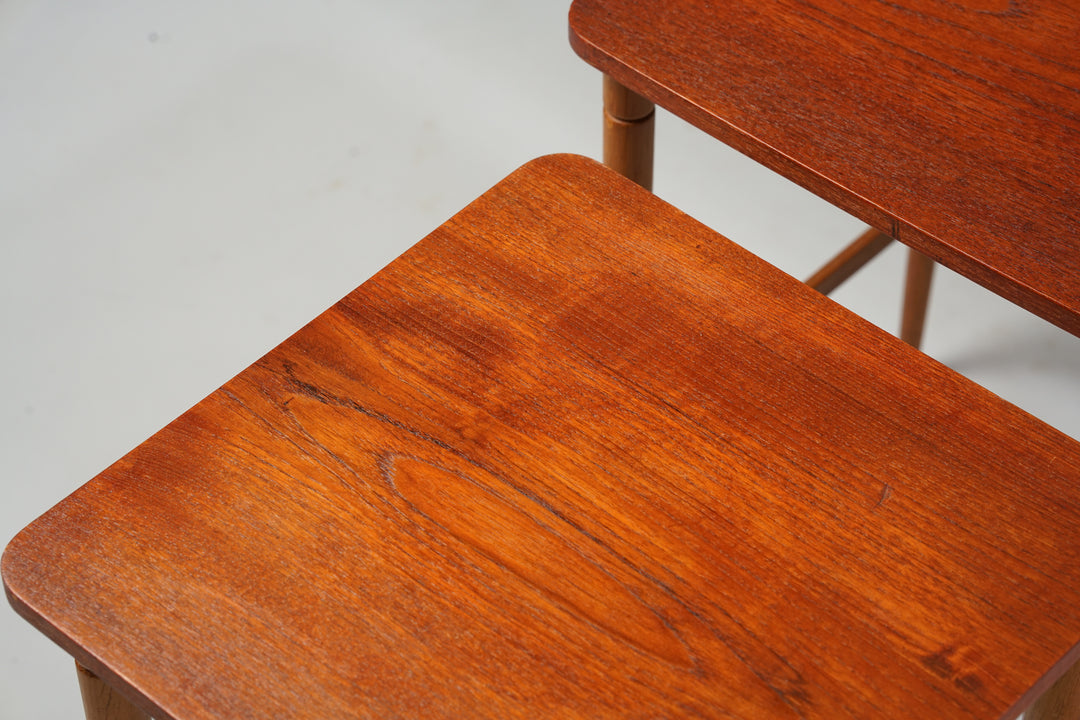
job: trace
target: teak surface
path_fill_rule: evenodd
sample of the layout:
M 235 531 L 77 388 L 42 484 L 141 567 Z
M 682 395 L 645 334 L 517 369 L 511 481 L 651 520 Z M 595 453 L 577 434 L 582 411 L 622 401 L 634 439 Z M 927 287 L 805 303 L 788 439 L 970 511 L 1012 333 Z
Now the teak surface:
M 636 92 L 901 241 L 1076 335 L 1080 330 L 1080 0 L 1037 2 L 1030 0 L 739 0 L 575 0 L 570 11 L 570 43 L 581 57 Z
M 3 559 L 5 586 L 15 608 L 97 674 L 160 718 L 548 717 L 889 718 L 1002 718 L 1018 711 L 1067 668 L 1080 637 L 1080 450 L 1078 444 L 885 334 L 595 162 L 558 155 L 526 165 L 275 349 L 42 517 L 12 541 Z

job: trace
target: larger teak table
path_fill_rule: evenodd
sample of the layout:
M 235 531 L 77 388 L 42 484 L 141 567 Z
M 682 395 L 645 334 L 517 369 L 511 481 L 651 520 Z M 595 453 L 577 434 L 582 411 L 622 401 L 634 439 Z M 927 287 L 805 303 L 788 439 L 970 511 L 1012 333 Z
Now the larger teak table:
M 579 55 L 609 76 L 606 98 L 608 151 L 618 169 L 646 183 L 651 167 L 651 108 L 657 104 L 913 248 L 913 294 L 918 298 L 905 320 L 904 336 L 918 345 L 931 258 L 1071 332 L 1080 333 L 1080 1 L 981 0 L 574 0 L 570 13 L 570 42 Z M 862 239 L 876 243 L 875 231 Z
M 1069 667 L 1080 642 L 1080 445 L 853 315 L 595 162 L 558 155 L 527 164 L 271 352 L 30 525 L 7 547 L 2 566 L 7 595 L 17 611 L 140 709 L 173 719 L 403 717 L 1000 719 L 1015 715 Z

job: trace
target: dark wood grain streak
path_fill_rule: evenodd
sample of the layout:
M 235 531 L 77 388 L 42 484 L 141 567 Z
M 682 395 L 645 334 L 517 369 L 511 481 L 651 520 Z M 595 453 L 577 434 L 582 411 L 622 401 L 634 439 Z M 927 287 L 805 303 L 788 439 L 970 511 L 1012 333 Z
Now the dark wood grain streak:
M 1080 447 L 1071 440 L 871 326 L 615 174 L 583 158 L 556 156 L 525 166 L 271 352 L 53 509 L 11 541 L 1 564 L 8 598 L 24 617 L 158 718 L 541 717 L 889 718 L 1009 718 L 1059 677 L 1077 655 L 1080 620 Z
M 924 0 L 739 0 L 715 3 L 702 0 L 575 0 L 570 12 L 570 42 L 580 56 L 627 87 L 910 246 L 1074 334 L 1080 334 L 1080 96 L 1080 4 L 1075 0 L 1047 3 L 1019 0 L 1009 3 Z

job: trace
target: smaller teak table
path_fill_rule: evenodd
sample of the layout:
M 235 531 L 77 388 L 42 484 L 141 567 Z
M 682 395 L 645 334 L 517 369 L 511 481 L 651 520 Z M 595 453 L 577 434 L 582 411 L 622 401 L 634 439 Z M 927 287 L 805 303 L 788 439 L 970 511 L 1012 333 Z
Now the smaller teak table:
M 553 155 L 523 167 L 272 351 L 37 520 L 10 542 L 2 560 L 3 579 L 12 606 L 81 664 L 90 717 L 224 718 L 621 718 L 996 719 L 1014 717 L 1073 664 L 1080 636 L 1080 445 L 853 315 L 614 173 L 585 158 Z
M 1080 333 L 1080 0 L 722 0 L 574 0 L 569 13 L 570 43 L 579 56 L 605 73 L 605 157 L 609 165 L 647 186 L 651 180 L 653 102 L 868 223 L 873 228 L 808 281 L 825 293 L 894 238 L 911 247 L 902 336 L 917 347 L 921 337 L 933 259 L 1075 335 Z

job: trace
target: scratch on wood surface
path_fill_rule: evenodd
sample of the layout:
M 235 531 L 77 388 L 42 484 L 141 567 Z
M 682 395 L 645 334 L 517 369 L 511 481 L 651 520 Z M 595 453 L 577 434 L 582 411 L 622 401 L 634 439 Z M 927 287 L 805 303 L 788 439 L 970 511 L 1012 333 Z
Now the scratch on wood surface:
M 881 506 L 891 497 L 892 493 L 891 487 L 888 483 L 884 483 L 881 494 L 877 502 L 873 508 L 876 509 Z

